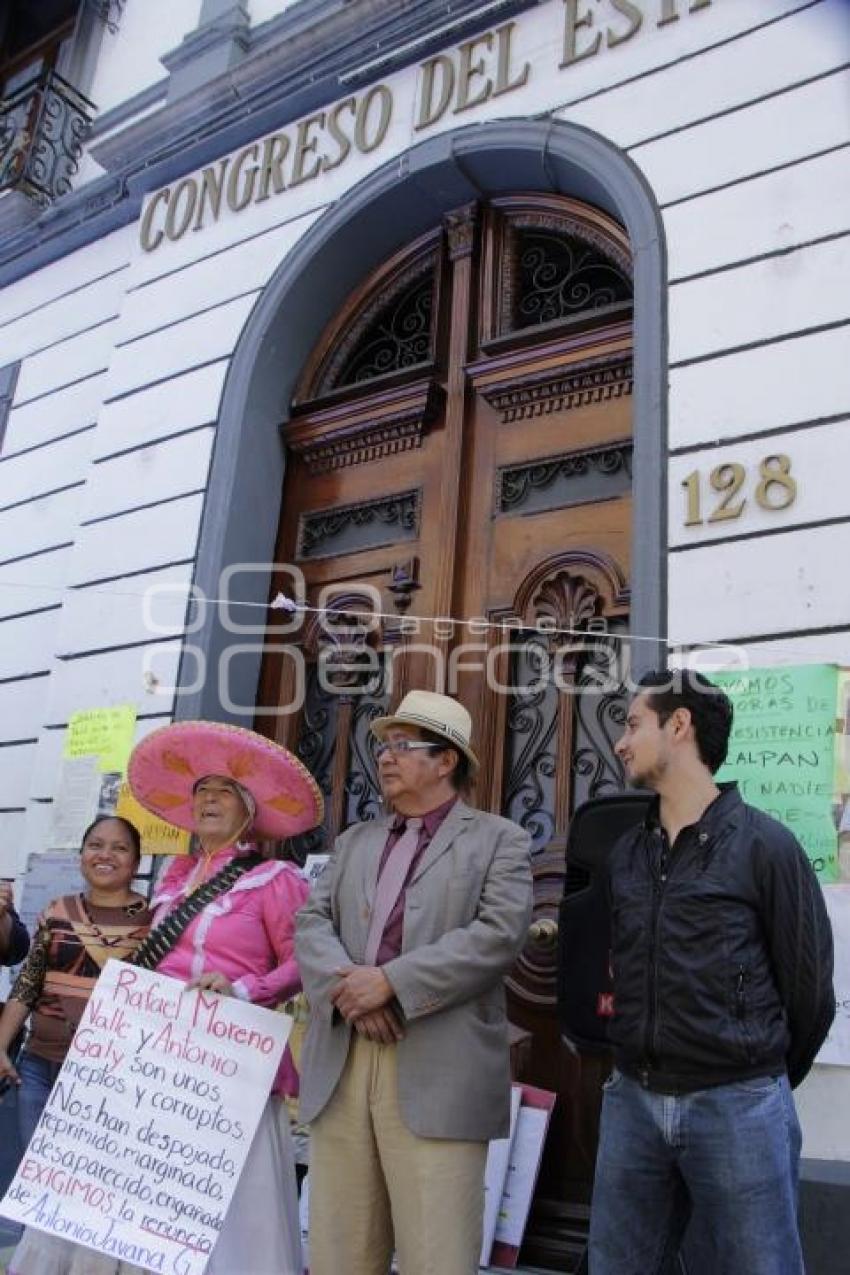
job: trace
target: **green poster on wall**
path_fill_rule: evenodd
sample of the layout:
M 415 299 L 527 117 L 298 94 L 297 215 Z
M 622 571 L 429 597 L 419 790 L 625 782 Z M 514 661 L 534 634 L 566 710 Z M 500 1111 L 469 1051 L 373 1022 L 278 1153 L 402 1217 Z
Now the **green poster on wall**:
M 716 777 L 720 780 L 737 780 L 743 799 L 785 823 L 803 845 L 822 883 L 838 881 L 837 831 L 834 816 L 836 709 L 838 686 L 838 668 L 829 664 L 713 673 L 710 678 L 723 686 L 735 706 L 735 714 L 727 761 Z

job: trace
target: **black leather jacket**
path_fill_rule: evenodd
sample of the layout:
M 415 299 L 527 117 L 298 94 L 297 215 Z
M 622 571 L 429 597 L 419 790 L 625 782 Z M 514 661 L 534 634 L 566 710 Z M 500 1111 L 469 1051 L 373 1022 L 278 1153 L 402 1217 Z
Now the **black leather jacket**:
M 644 823 L 618 840 L 610 858 L 610 880 L 615 1011 L 610 1034 L 618 1067 L 650 1088 L 675 1093 L 787 1070 L 792 1085 L 798 1085 L 810 1068 L 834 1017 L 832 934 L 820 885 L 799 843 L 782 823 L 742 802 L 735 785 L 725 785 L 698 823 L 682 830 L 671 850 L 659 825 L 656 801 Z

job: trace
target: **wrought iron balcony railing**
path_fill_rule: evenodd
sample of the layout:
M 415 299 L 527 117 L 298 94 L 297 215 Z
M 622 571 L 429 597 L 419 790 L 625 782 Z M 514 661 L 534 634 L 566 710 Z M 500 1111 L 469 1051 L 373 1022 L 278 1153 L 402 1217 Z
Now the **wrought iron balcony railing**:
M 93 104 L 54 71 L 44 70 L 0 102 L 0 191 L 18 189 L 43 208 L 71 189 L 72 180 L 78 169 L 84 139 L 92 118 Z

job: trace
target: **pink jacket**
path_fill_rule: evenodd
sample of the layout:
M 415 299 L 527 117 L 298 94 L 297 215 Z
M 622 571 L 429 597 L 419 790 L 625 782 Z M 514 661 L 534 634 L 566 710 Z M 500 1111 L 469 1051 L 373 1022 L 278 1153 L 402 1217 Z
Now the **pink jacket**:
M 295 915 L 306 899 L 309 887 L 294 865 L 270 859 L 243 874 L 229 890 L 214 900 L 191 922 L 175 946 L 157 967 L 162 973 L 185 982 L 211 972 L 221 973 L 233 984 L 234 995 L 253 1003 L 273 1008 L 301 990 L 301 980 L 294 954 Z M 152 901 L 156 926 L 198 881 L 200 862 L 192 855 L 175 857 L 158 883 Z M 297 1075 L 287 1048 L 275 1082 L 274 1092 L 297 1093 Z M 215 875 L 238 851 L 230 846 L 214 854 L 206 876 Z

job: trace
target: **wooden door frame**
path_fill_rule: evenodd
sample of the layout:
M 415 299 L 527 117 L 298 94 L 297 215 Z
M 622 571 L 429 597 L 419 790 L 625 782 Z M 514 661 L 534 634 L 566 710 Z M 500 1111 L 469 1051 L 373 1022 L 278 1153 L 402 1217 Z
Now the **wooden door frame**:
M 235 635 L 219 606 L 203 606 L 181 653 L 175 708 L 176 719 L 207 718 L 251 724 L 260 666 L 271 560 L 279 522 L 285 453 L 280 433 L 298 377 L 327 323 L 359 281 L 402 246 L 424 232 L 445 214 L 467 202 L 522 190 L 562 194 L 594 204 L 624 223 L 633 249 L 634 303 L 633 633 L 666 636 L 667 318 L 666 253 L 661 215 L 648 184 L 630 158 L 601 136 L 565 121 L 518 121 L 473 126 L 426 140 L 365 178 L 309 229 L 281 263 L 249 316 L 233 355 L 224 386 L 193 578 L 199 598 L 220 598 L 222 572 L 235 563 L 254 564 L 238 581 L 238 600 L 256 604 L 254 635 Z M 660 646 L 645 640 L 635 645 L 633 670 L 638 673 L 658 662 Z M 219 674 L 225 654 L 237 644 L 248 648 L 231 668 L 225 694 Z M 206 676 L 198 677 L 198 657 L 204 660 Z

